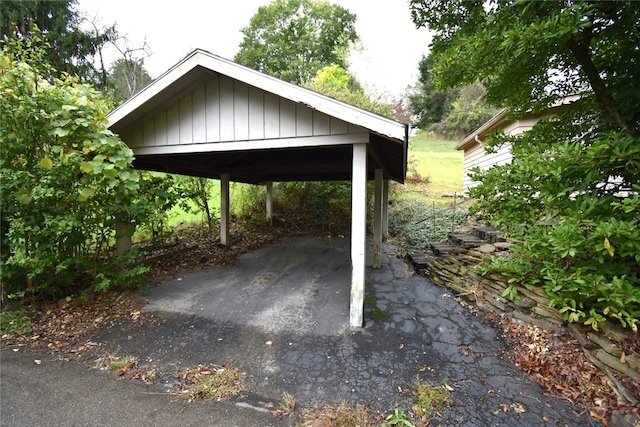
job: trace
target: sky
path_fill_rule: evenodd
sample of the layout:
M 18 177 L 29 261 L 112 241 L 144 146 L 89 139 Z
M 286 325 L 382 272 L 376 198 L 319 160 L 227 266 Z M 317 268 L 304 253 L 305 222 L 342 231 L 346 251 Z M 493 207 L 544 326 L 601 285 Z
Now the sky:
M 240 30 L 248 25 L 250 20 L 260 6 L 269 4 L 271 0 L 176 0 L 169 2 L 134 0 L 79 0 L 75 8 L 100 28 L 115 24 L 119 34 L 126 37 L 128 47 L 139 47 L 146 43 L 152 54 L 145 61 L 145 67 L 152 78 L 156 78 L 177 63 L 197 47 L 225 58 L 233 60 L 243 36 Z M 422 56 L 428 53 L 430 38 L 428 30 L 424 28 L 416 29 L 410 17 L 409 0 L 330 0 L 335 4 L 341 5 L 357 16 L 356 29 L 360 37 L 361 50 L 352 52 L 349 69 L 364 86 L 371 95 L 381 96 L 389 100 L 400 98 L 408 86 L 416 84 L 418 76 L 418 64 Z M 108 64 L 121 55 L 113 48 L 104 53 Z

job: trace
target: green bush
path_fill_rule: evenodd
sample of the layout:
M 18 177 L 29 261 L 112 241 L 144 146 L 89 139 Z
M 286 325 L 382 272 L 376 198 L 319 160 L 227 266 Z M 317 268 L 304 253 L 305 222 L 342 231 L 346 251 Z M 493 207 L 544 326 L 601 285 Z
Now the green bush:
M 143 197 L 142 187 L 149 189 L 154 186 L 131 168 L 133 153 L 119 138 L 106 129 L 106 117 L 109 107 L 99 92 L 72 77 L 54 78 L 52 69 L 41 62 L 45 51 L 26 42 L 26 47 L 19 41 L 4 45 L 0 62 L 0 140 L 2 147 L 0 162 L 0 196 L 2 211 L 0 217 L 1 262 L 0 277 L 3 293 L 7 295 L 50 298 L 60 298 L 78 287 L 104 289 L 117 281 L 118 272 L 125 272 L 128 278 L 140 269 L 116 269 L 108 263 L 115 240 L 115 223 L 125 218 L 144 225 L 150 213 L 158 210 L 157 200 Z
M 389 209 L 389 233 L 397 240 L 400 247 L 406 250 L 428 250 L 429 244 L 447 241 L 448 233 L 458 230 L 467 220 L 467 211 L 460 208 L 454 210 L 451 206 L 447 208 L 433 206 L 415 199 L 405 198 L 399 198 L 392 203 Z
M 350 230 L 351 194 L 351 182 L 335 181 L 333 182 L 295 182 L 275 183 L 273 189 L 273 197 L 274 215 L 290 226 L 315 229 L 335 233 L 346 233 Z M 266 191 L 264 186 L 258 186 L 239 184 L 235 184 L 233 193 L 235 213 L 240 218 L 263 221 L 265 217 L 265 203 Z

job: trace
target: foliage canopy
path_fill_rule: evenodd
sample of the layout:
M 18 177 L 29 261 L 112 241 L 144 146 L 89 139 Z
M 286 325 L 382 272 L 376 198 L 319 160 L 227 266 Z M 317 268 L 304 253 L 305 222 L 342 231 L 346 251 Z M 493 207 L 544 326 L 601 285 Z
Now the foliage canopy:
M 513 155 L 512 163 L 473 173 L 480 185 L 469 193 L 477 199 L 473 212 L 508 230 L 521 243 L 511 260 L 493 262 L 495 266 L 526 286 L 542 286 L 569 322 L 582 321 L 596 327 L 606 319 L 614 319 L 636 331 L 640 318 L 640 124 L 640 8 L 631 1 L 598 2 L 580 1 L 533 2 L 411 0 L 414 23 L 435 30 L 432 48 L 438 85 L 443 88 L 455 87 L 480 80 L 489 82 L 487 97 L 490 102 L 507 106 L 510 118 L 517 118 L 527 112 L 539 113 L 575 94 L 580 98 L 521 136 L 511 137 L 498 133 L 489 138 L 487 150 L 492 150 L 503 144 L 510 144 Z
M 386 117 L 393 118 L 393 112 L 389 104 L 384 103 L 367 95 L 361 85 L 354 76 L 350 74 L 343 68 L 338 65 L 334 64 L 322 68 L 317 72 L 312 82 L 305 86 L 311 89 L 331 97 Z
M 343 7 L 325 1 L 305 0 L 276 0 L 269 5 L 260 7 L 247 26 L 242 31 L 244 37 L 234 61 L 262 72 L 296 84 L 308 83 L 322 67 L 335 64 L 347 69 L 347 58 L 350 48 L 358 39 L 355 27 L 356 16 Z
M 98 30 L 93 33 L 82 29 L 83 17 L 73 8 L 78 0 L 60 0 L 56 1 L 40 0 L 3 0 L 0 12 L 0 40 L 16 40 L 34 41 L 34 25 L 38 30 L 37 36 L 42 38 L 49 46 L 43 59 L 47 63 L 51 65 L 56 72 L 63 72 L 79 76 L 84 81 L 96 84 L 100 87 L 106 87 L 106 70 L 97 70 L 93 65 L 93 58 L 106 43 L 114 41 L 118 37 L 114 26 Z

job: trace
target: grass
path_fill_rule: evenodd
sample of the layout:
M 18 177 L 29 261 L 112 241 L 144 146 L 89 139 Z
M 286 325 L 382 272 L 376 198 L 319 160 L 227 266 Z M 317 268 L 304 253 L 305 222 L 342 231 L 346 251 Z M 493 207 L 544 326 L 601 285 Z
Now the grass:
M 423 178 L 422 182 L 405 184 L 404 190 L 408 196 L 418 198 L 430 204 L 434 202 L 438 205 L 444 205 L 451 204 L 451 199 L 442 196 L 453 196 L 456 192 L 459 196 L 463 191 L 463 172 L 464 156 L 462 151 L 455 150 L 456 141 L 444 140 L 426 132 L 422 132 L 410 139 L 408 156 L 409 160 L 409 176 L 413 170 Z
M 180 381 L 179 387 L 183 394 L 187 397 L 190 403 L 197 400 L 210 401 L 214 401 L 227 400 L 241 393 L 246 389 L 245 380 L 246 374 L 235 368 L 230 362 L 222 366 L 209 367 L 201 365 L 196 368 L 184 370 L 178 374 Z
M 418 377 L 416 380 L 415 388 L 414 392 L 416 397 L 416 403 L 412 409 L 415 415 L 422 419 L 427 419 L 431 418 L 432 414 L 444 406 L 451 398 L 450 388 L 444 383 L 440 385 L 432 386 L 423 384 Z
M 295 425 L 298 427 L 369 427 L 378 426 L 379 424 L 376 418 L 366 406 L 362 405 L 355 405 L 348 403 L 342 403 L 336 406 L 331 405 L 318 407 L 304 410 L 299 421 Z
M 124 356 L 108 355 L 108 364 L 107 366 L 109 370 L 114 371 L 119 371 L 123 373 L 136 366 L 138 362 L 137 358 L 130 356 Z

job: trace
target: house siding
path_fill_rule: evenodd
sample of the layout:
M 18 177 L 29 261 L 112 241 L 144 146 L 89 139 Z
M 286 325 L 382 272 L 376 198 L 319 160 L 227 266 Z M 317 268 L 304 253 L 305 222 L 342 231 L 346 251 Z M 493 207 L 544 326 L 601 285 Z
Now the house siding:
M 464 190 L 466 194 L 470 189 L 478 185 L 478 182 L 473 180 L 469 175 L 472 170 L 477 167 L 483 171 L 497 165 L 503 165 L 510 162 L 512 159 L 511 144 L 505 144 L 494 153 L 487 153 L 485 150 L 485 144 L 476 142 L 464 150 Z M 521 134 L 531 129 L 540 118 L 530 118 L 508 123 L 502 129 L 506 135 L 513 136 Z

